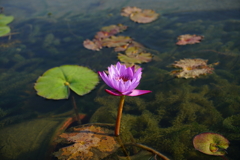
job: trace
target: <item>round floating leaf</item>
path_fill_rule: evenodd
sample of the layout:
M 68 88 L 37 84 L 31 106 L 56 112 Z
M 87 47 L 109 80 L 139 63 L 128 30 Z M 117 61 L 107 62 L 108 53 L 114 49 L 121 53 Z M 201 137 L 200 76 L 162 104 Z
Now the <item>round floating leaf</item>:
M 6 26 L 0 26 L 0 37 L 5 35 L 9 33 L 10 31 L 10 27 Z
M 37 82 L 34 87 L 36 90 L 38 95 L 49 99 L 67 99 L 69 96 L 70 91 L 69 89 L 73 90 L 76 94 L 81 95 L 83 95 L 90 92 L 95 86 L 99 81 L 98 76 L 96 73 L 89 69 L 88 68 L 76 65 L 64 65 L 62 66 L 53 68 L 46 71 L 42 76 L 38 78 Z
M 64 141 L 61 143 L 68 142 L 72 142 L 73 144 L 66 147 L 61 148 L 56 152 L 52 154 L 60 160 L 72 159 L 73 160 L 83 159 L 85 160 L 102 159 L 108 156 L 116 151 L 120 146 L 115 136 L 111 135 L 113 131 L 106 128 L 94 125 L 84 125 L 73 128 L 73 132 L 62 133 L 59 137 L 59 140 Z
M 207 132 L 206 133 L 202 133 L 198 135 L 195 136 L 193 140 L 193 144 L 195 149 L 201 152 L 206 154 L 211 155 L 221 156 L 226 154 L 226 151 L 225 151 L 228 147 L 229 146 L 229 142 L 226 138 L 219 134 Z
M 8 24 L 14 20 L 14 17 L 12 16 L 5 16 L 4 14 L 0 14 L 0 25 L 7 25 Z

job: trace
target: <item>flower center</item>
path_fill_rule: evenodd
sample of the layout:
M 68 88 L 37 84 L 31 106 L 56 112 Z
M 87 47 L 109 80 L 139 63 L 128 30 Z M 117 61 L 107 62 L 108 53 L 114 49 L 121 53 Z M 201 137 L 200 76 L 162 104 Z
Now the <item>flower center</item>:
M 116 80 L 120 80 L 121 79 L 125 82 L 131 79 L 129 77 L 125 75 L 125 76 L 116 77 Z

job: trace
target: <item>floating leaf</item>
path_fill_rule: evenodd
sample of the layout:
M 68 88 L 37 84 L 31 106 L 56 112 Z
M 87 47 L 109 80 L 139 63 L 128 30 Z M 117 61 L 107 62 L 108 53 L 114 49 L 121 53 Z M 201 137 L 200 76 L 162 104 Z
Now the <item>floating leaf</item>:
M 196 78 L 200 76 L 200 75 L 204 75 L 212 73 L 212 71 L 215 69 L 211 67 L 214 65 L 217 65 L 218 63 L 213 64 L 209 65 L 207 65 L 207 61 L 209 60 L 197 59 L 182 59 L 180 60 L 175 62 L 172 66 L 177 68 L 181 68 L 181 70 L 175 70 L 171 72 L 171 73 L 179 78 Z
M 0 24 L 1 26 L 6 25 L 10 23 L 14 20 L 14 17 L 12 16 L 5 16 L 4 14 L 0 14 Z
M 87 39 L 87 41 L 86 39 L 83 43 L 84 47 L 91 50 L 98 51 L 103 48 L 102 47 L 101 41 L 100 41 L 96 39 L 95 39 L 92 41 Z
M 139 53 L 143 51 L 142 48 L 136 47 L 128 47 L 126 51 L 125 52 L 127 56 L 132 57 L 136 57 Z
M 195 136 L 193 140 L 193 144 L 195 149 L 203 153 L 210 155 L 222 156 L 226 154 L 226 150 L 229 146 L 229 142 L 226 138 L 219 134 L 207 132 L 206 133 L 202 133 L 198 135 Z
M 137 12 L 141 12 L 142 10 L 142 9 L 135 7 L 131 7 L 127 6 L 129 7 L 124 7 L 121 12 L 121 15 L 124 16 L 128 17 L 133 13 Z
M 112 25 L 101 28 L 101 31 L 112 32 L 110 31 L 115 31 L 117 33 L 121 32 L 127 29 L 127 26 L 120 24 L 116 25 Z
M 157 19 L 159 15 L 159 14 L 154 11 L 149 9 L 146 9 L 141 12 L 135 12 L 130 15 L 130 19 L 134 21 L 134 22 L 143 23 L 149 23 Z
M 183 45 L 190 44 L 200 43 L 200 41 L 205 37 L 203 36 L 197 35 L 193 34 L 195 35 L 186 34 L 184 35 L 180 35 L 178 38 L 178 42 L 175 44 L 179 45 Z
M 60 135 L 60 139 L 65 139 L 70 142 L 71 142 L 75 143 L 71 145 L 60 149 L 60 150 L 54 153 L 54 157 L 55 156 L 60 160 L 71 159 L 75 160 L 80 159 L 88 160 L 97 159 L 102 159 L 106 157 L 117 150 L 120 146 L 117 142 L 114 136 L 110 136 L 110 132 L 112 135 L 112 131 L 104 128 L 92 125 L 90 126 L 84 126 L 76 128 L 74 128 L 74 131 L 70 133 L 64 133 Z
M 81 96 L 90 92 L 95 86 L 98 82 L 99 81 L 98 76 L 96 73 L 89 69 L 88 68 L 76 65 L 64 65 L 62 66 L 53 68 L 46 71 L 42 76 L 38 78 L 37 82 L 34 87 L 36 90 L 38 95 L 44 97 L 48 99 L 66 99 L 69 97 L 70 89 L 72 90 L 76 93 Z
M 129 56 L 119 53 L 118 54 L 118 58 L 121 62 L 128 63 L 138 63 L 140 64 L 144 62 L 148 62 L 152 60 L 152 56 L 151 53 L 140 53 L 134 56 Z
M 5 35 L 9 33 L 10 33 L 11 29 L 10 31 L 10 27 L 6 26 L 0 26 L 0 37 Z
M 102 41 L 102 45 L 108 47 L 116 47 L 125 45 L 129 43 L 132 39 L 130 37 L 124 36 L 112 36 L 109 38 L 103 39 Z

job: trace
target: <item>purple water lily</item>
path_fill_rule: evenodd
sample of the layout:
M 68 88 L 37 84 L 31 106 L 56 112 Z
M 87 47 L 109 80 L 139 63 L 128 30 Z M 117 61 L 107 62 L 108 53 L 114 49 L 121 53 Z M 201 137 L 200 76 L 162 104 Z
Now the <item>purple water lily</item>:
M 140 90 L 134 89 L 139 85 L 142 73 L 142 69 L 140 67 L 136 72 L 134 66 L 130 67 L 127 68 L 124 64 L 123 66 L 119 61 L 116 65 L 117 66 L 112 65 L 109 67 L 108 68 L 108 76 L 104 71 L 102 72 L 98 72 L 98 73 L 105 83 L 114 90 L 110 90 L 106 89 L 106 92 L 112 95 L 117 96 L 124 96 L 122 95 L 131 96 L 136 96 L 146 94 L 152 92 L 148 90 Z

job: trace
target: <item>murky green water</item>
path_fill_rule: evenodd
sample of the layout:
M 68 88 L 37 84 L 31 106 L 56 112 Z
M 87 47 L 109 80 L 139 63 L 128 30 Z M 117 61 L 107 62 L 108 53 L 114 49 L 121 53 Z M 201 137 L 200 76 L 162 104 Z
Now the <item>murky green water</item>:
M 85 39 L 93 39 L 94 35 L 102 27 L 119 23 L 129 26 L 121 35 L 129 36 L 146 47 L 154 56 L 152 61 L 141 65 L 143 72 L 141 83 L 137 88 L 151 91 L 153 93 L 137 97 L 127 97 L 123 113 L 122 128 L 123 132 L 130 132 L 137 142 L 150 146 L 174 160 L 218 159 L 222 158 L 202 154 L 193 148 L 192 140 L 195 135 L 204 132 L 212 132 L 221 134 L 231 142 L 226 157 L 230 160 L 236 160 L 240 158 L 238 153 L 240 144 L 240 75 L 240 17 L 240 2 L 232 0 L 224 1 L 220 3 L 213 0 L 205 2 L 197 0 L 193 2 L 186 0 L 176 1 L 154 0 L 150 2 L 142 1 L 122 1 L 117 4 L 109 0 L 93 0 L 85 2 L 71 1 L 67 3 L 63 1 L 56 2 L 45 0 L 39 0 L 34 3 L 27 1 L 12 1 L 1 4 L 6 15 L 14 15 L 15 21 L 9 24 L 14 34 L 10 37 L 0 37 L 0 159 L 13 160 L 22 159 L 44 159 L 50 141 L 55 132 L 64 119 L 71 116 L 72 102 L 68 100 L 53 101 L 37 96 L 33 87 L 38 77 L 50 68 L 66 64 L 75 64 L 88 67 L 97 72 L 104 70 L 110 65 L 118 61 L 116 52 L 111 48 L 105 48 L 98 52 L 85 49 L 82 44 Z M 108 87 L 101 81 L 91 93 L 81 97 L 74 95 L 80 112 L 86 114 L 89 122 L 114 123 L 118 104 L 119 98 L 107 95 L 104 90 Z M 185 58 L 197 58 L 208 59 L 208 64 L 220 62 L 215 68 L 213 74 L 194 79 L 176 79 L 168 73 L 173 70 L 170 66 L 173 62 Z M 121 8 L 125 6 L 135 6 L 148 9 L 153 9 L 162 15 L 155 21 L 148 24 L 137 24 L 120 15 Z M 183 34 L 195 34 L 204 36 L 204 40 L 198 44 L 182 46 L 176 46 L 177 37 Z

